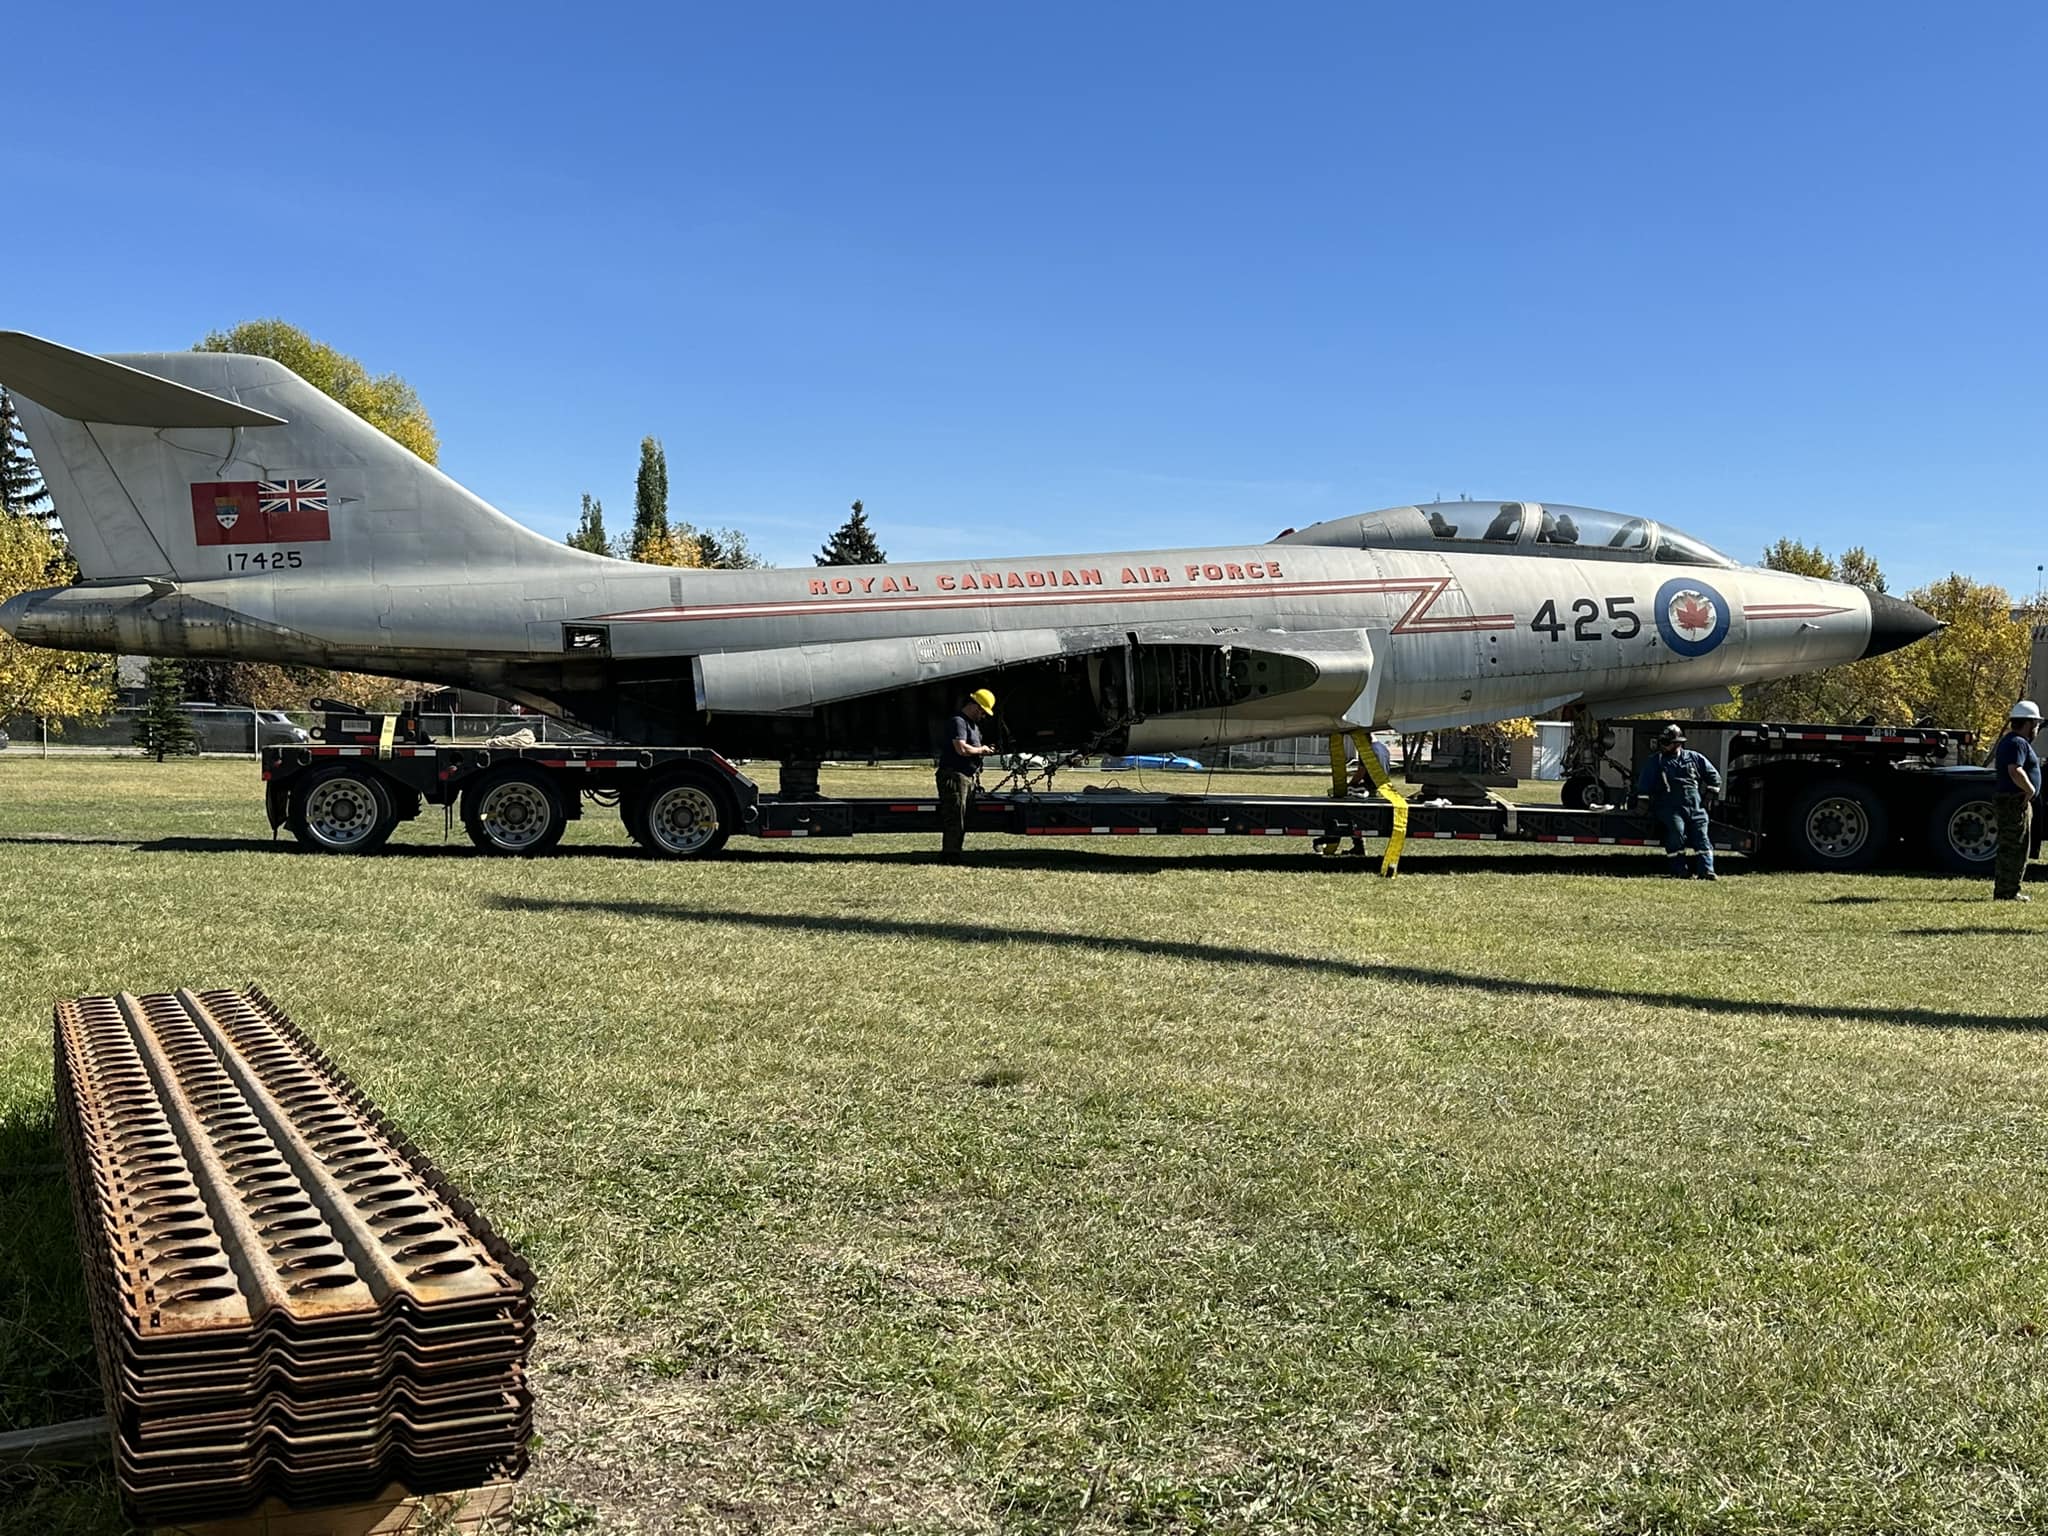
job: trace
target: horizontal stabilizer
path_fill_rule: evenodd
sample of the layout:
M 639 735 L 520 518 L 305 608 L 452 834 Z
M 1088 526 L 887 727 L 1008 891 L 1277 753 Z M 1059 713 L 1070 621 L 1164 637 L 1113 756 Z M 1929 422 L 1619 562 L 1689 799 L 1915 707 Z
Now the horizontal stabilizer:
M 170 380 L 20 332 L 0 331 L 0 384 L 53 413 L 76 421 L 144 427 L 221 427 L 285 425 L 284 419 Z

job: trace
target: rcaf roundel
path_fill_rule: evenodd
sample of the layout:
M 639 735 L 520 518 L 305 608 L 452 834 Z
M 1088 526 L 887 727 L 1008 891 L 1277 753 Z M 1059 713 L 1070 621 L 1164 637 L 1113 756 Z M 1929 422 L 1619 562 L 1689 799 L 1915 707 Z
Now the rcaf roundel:
M 1654 617 L 1660 635 L 1669 649 L 1680 657 L 1695 658 L 1711 652 L 1723 642 L 1729 629 L 1731 612 L 1728 602 L 1716 589 L 1696 577 L 1679 577 L 1662 584 L 1654 601 Z

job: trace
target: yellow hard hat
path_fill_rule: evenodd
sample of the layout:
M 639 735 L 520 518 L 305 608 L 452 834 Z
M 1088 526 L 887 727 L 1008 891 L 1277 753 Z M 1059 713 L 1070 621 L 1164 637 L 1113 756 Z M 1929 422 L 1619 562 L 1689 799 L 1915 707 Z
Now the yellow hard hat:
M 990 690 L 985 688 L 975 690 L 968 695 L 969 700 L 977 705 L 984 711 L 992 715 L 995 711 L 996 703 L 995 697 Z

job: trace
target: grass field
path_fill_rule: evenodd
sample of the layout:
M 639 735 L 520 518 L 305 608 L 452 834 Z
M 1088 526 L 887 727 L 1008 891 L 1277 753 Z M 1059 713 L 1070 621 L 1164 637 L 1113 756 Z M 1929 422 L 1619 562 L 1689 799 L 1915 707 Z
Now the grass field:
M 260 983 L 309 1029 L 529 1255 L 544 1282 L 540 1444 L 512 1529 L 528 1531 L 1233 1531 L 1992 1532 L 2048 1526 L 2048 1129 L 2038 964 L 2048 905 L 1991 907 L 1986 882 L 1743 873 L 1712 886 L 1658 880 L 1656 855 L 1413 849 L 1396 883 L 1243 842 L 1063 847 L 985 838 L 961 871 L 891 840 L 737 849 L 703 866 L 641 860 L 599 812 L 549 861 L 489 861 L 422 820 L 382 859 L 312 859 L 268 840 L 252 765 L 0 758 L 0 1430 L 94 1412 L 97 1397 L 50 1123 L 49 1003 L 78 992 Z M 119 1531 L 102 1484 L 49 1471 L 0 1481 L 0 1530 Z

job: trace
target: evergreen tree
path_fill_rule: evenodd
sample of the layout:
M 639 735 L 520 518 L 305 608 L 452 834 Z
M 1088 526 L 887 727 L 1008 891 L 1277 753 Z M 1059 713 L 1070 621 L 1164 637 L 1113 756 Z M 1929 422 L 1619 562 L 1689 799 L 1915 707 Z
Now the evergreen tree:
M 611 555 L 612 548 L 604 527 L 602 501 L 585 492 L 582 496 L 581 517 L 576 531 L 567 538 L 566 543 L 572 547 L 599 555 Z
M 814 562 L 820 566 L 857 565 L 879 565 L 887 562 L 887 556 L 877 542 L 866 520 L 862 501 L 856 499 L 851 505 L 851 517 L 829 538 Z
M 46 521 L 50 518 L 49 495 L 29 447 L 14 404 L 4 387 L 0 387 L 0 514 L 33 515 Z
M 699 562 L 703 568 L 737 570 L 762 568 L 766 563 L 753 552 L 744 534 L 735 528 L 707 529 L 693 530 L 699 550 Z
M 664 449 L 656 438 L 649 436 L 643 439 L 636 485 L 636 510 L 630 545 L 632 559 L 643 559 L 643 552 L 664 542 L 669 535 L 668 508 L 668 478 Z
M 168 755 L 196 754 L 198 746 L 194 725 L 184 706 L 185 683 L 182 665 L 173 658 L 151 658 L 145 670 L 146 704 L 135 725 L 135 743 L 160 762 Z

